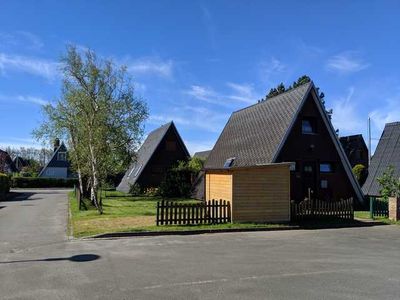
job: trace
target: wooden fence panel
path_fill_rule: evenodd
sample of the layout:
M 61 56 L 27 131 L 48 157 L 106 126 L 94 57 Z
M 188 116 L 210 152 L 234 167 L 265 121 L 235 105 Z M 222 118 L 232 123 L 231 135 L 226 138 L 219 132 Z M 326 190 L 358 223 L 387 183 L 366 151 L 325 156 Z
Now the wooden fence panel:
M 339 201 L 329 202 L 316 199 L 302 201 L 299 203 L 291 202 L 291 217 L 292 221 L 302 221 L 307 219 L 322 218 L 331 218 L 350 219 L 354 219 L 354 213 L 353 198 L 341 200 Z
M 370 197 L 370 216 L 371 218 L 376 217 L 388 217 L 389 215 L 389 208 L 388 201 L 386 200 L 374 197 Z
M 219 200 L 212 200 L 200 203 L 189 204 L 163 200 L 157 203 L 156 225 L 186 225 L 209 224 L 219 224 L 231 222 L 231 213 L 230 202 L 221 199 Z

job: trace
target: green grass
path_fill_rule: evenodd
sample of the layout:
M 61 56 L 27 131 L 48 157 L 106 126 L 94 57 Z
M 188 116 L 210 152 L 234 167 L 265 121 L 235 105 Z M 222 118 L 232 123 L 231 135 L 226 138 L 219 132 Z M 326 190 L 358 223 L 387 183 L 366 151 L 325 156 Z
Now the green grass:
M 371 220 L 370 216 L 370 212 L 368 211 L 355 211 L 354 214 L 355 217 L 361 219 L 367 219 Z M 388 224 L 393 224 L 400 225 L 400 221 L 395 222 L 385 217 L 374 217 L 373 220 Z
M 234 223 L 211 225 L 180 225 L 156 226 L 156 203 L 162 199 L 155 197 L 135 197 L 116 191 L 107 191 L 106 198 L 103 191 L 103 206 L 104 212 L 101 216 L 94 207 L 86 200 L 85 203 L 88 209 L 79 211 L 77 202 L 72 191 L 69 194 L 69 199 L 71 215 L 70 218 L 70 228 L 73 230 L 71 234 L 75 237 L 84 237 L 107 233 L 120 232 L 168 231 L 211 230 L 257 228 L 272 228 L 287 227 L 287 225 L 271 224 L 239 223 Z M 182 201 L 186 203 L 198 203 L 196 199 L 168 199 L 175 201 Z
M 355 218 L 364 219 L 370 219 L 370 212 L 368 211 L 354 211 L 354 216 Z

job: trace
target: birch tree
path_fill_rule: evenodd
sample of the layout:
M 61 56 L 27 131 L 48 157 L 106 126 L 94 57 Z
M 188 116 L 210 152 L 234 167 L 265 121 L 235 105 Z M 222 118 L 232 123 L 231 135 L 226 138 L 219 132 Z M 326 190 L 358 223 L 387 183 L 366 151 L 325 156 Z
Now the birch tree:
M 61 61 L 63 77 L 62 95 L 55 105 L 50 104 L 44 107 L 46 119 L 41 126 L 35 133 L 37 137 L 49 135 L 54 133 L 61 134 L 67 137 L 71 152 L 70 158 L 79 177 L 81 191 L 85 189 L 83 178 L 87 179 L 86 184 L 90 192 L 90 200 L 102 214 L 102 207 L 98 200 L 98 191 L 101 184 L 109 175 L 113 175 L 123 171 L 131 159 L 131 155 L 137 149 L 143 133 L 143 124 L 148 115 L 147 107 L 144 101 L 134 95 L 134 89 L 125 67 L 117 67 L 112 61 L 98 58 L 93 51 L 88 50 L 81 54 L 75 47 L 70 46 Z

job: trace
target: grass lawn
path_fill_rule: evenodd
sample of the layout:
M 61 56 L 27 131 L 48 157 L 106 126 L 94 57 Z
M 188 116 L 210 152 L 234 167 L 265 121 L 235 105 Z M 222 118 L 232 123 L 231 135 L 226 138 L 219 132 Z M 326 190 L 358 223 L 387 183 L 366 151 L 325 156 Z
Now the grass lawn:
M 371 220 L 370 216 L 370 212 L 368 211 L 355 211 L 354 214 L 355 218 L 363 219 L 367 219 Z M 385 217 L 374 217 L 373 220 L 388 224 L 395 224 L 400 225 L 400 221 L 395 222 Z
M 103 206 L 104 212 L 101 216 L 95 208 L 91 206 L 88 202 L 85 202 L 88 209 L 79 211 L 76 199 L 72 191 L 69 194 L 70 212 L 71 210 L 70 223 L 73 237 L 85 237 L 99 234 L 117 232 L 165 231 L 176 231 L 214 229 L 243 228 L 269 228 L 286 227 L 289 225 L 269 224 L 239 223 L 235 223 L 212 225 L 172 225 L 156 226 L 156 203 L 162 199 L 155 197 L 135 197 L 116 191 L 107 191 L 105 196 L 103 191 Z M 191 199 L 168 199 L 176 201 L 183 201 L 186 203 L 195 203 L 199 201 Z

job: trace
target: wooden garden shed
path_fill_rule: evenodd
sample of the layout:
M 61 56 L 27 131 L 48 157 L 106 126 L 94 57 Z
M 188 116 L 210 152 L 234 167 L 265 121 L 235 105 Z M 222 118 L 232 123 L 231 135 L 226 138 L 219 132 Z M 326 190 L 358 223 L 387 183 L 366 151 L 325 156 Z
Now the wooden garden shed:
M 272 164 L 247 167 L 237 167 L 205 170 L 205 196 L 206 200 L 219 199 L 228 200 L 231 204 L 231 213 L 233 222 L 283 222 L 290 221 L 290 167 L 291 163 L 276 163 Z

